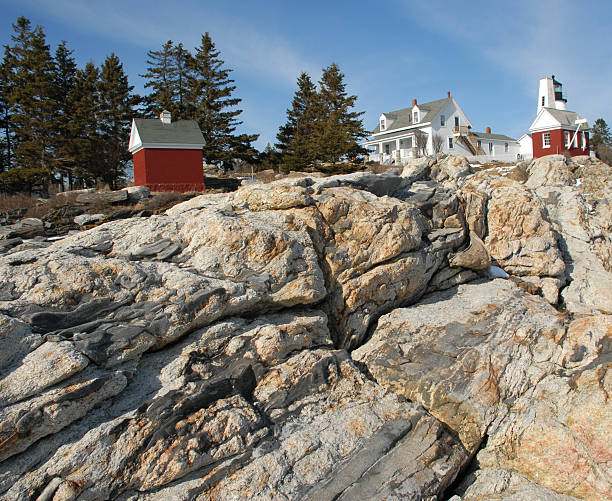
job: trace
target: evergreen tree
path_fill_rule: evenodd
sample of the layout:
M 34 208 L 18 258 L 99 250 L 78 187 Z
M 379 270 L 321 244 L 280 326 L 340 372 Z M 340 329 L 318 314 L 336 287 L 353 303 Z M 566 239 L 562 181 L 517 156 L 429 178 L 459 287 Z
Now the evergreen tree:
M 188 51 L 183 48 L 182 41 L 174 47 L 173 52 L 175 67 L 172 90 L 175 104 L 175 111 L 177 119 L 186 119 L 188 115 L 187 104 L 187 100 L 186 96 L 188 91 L 189 62 L 192 55 Z
M 612 164 L 612 135 L 607 124 L 603 118 L 599 118 L 594 123 L 592 133 L 590 140 L 590 147 L 595 153 L 597 157 L 605 163 Z
M 55 99 L 57 103 L 56 112 L 56 128 L 54 136 L 55 142 L 54 149 L 58 169 L 61 174 L 68 177 L 69 186 L 72 187 L 73 172 L 75 164 L 71 154 L 71 144 L 76 137 L 73 125 L 75 110 L 72 96 L 74 89 L 77 66 L 72 55 L 73 51 L 68 49 L 64 40 L 56 49 L 55 58 L 55 70 L 54 81 Z
M 274 148 L 268 143 L 262 153 L 261 151 L 257 157 L 256 164 L 256 170 L 259 171 L 264 170 L 271 169 L 278 172 L 281 161 L 281 155 L 279 151 Z
M 335 63 L 324 69 L 319 85 L 320 89 L 317 101 L 317 120 L 315 137 L 318 151 L 318 157 L 321 161 L 334 163 L 344 159 L 351 159 L 366 152 L 364 148 L 360 146 L 358 141 L 368 136 L 359 117 L 365 113 L 351 111 L 357 99 L 355 95 L 347 95 L 344 77 Z
M 147 57 L 148 71 L 141 77 L 149 79 L 145 84 L 145 88 L 151 87 L 152 91 L 145 97 L 145 114 L 148 116 L 158 116 L 162 111 L 167 110 L 171 112 L 173 117 L 175 116 L 172 82 L 175 73 L 174 54 L 174 45 L 172 40 L 168 40 L 159 51 L 147 51 Z
M 134 113 L 134 107 L 139 101 L 138 97 L 132 94 L 133 86 L 129 85 L 128 80 L 118 57 L 114 53 L 107 57 L 101 68 L 99 86 L 99 95 L 100 103 L 98 121 L 100 136 L 100 169 L 97 173 L 99 179 L 109 185 L 111 189 L 116 189 L 122 181 L 126 164 L 131 160 L 131 155 L 128 150 L 128 145 L 131 123 Z
M 205 163 L 220 164 L 226 167 L 231 167 L 233 159 L 246 160 L 251 161 L 256 153 L 250 142 L 257 140 L 258 135 L 235 135 L 236 127 L 241 124 L 236 118 L 243 111 L 235 108 L 242 99 L 231 97 L 235 87 L 229 76 L 231 70 L 223 68 L 224 61 L 218 58 L 220 53 L 216 48 L 208 32 L 201 37 L 201 44 L 196 50 L 194 57 L 190 58 L 189 63 L 191 72 L 188 76 L 188 86 L 189 116 L 198 121 L 206 143 L 203 149 Z
M 186 102 L 188 66 L 190 55 L 183 47 L 182 43 L 175 45 L 172 40 L 168 40 L 159 51 L 147 51 L 148 72 L 141 76 L 148 79 L 144 87 L 153 89 L 145 99 L 145 116 L 157 117 L 164 110 L 170 110 L 173 120 L 183 119 L 187 118 Z
M 317 101 L 317 95 L 315 86 L 307 73 L 303 72 L 298 79 L 298 89 L 294 96 L 291 109 L 287 109 L 287 122 L 279 128 L 276 147 L 280 150 L 283 171 L 296 170 L 301 170 L 308 165 L 314 162 L 317 156 L 317 151 L 314 136 L 316 123 Z
M 598 146 L 601 144 L 612 146 L 612 135 L 608 126 L 606 122 L 603 118 L 598 118 L 594 123 L 590 140 L 590 143 L 593 150 L 597 151 Z
M 33 30 L 29 20 L 21 16 L 13 26 L 15 33 L 12 37 L 14 45 L 7 48 L 7 61 L 9 82 L 8 104 L 10 108 L 10 119 L 15 138 L 11 147 L 14 154 L 14 165 L 22 167 L 43 168 L 50 173 L 54 172 L 56 166 L 53 149 L 53 142 L 57 104 L 55 97 L 54 64 L 41 27 L 37 25 Z
M 10 82 L 8 70 L 7 55 L 0 64 L 0 171 L 8 170 L 11 166 L 11 138 L 12 134 L 10 126 L 10 116 L 8 99 L 10 91 Z
M 68 124 L 68 133 L 72 140 L 67 145 L 67 156 L 73 167 L 71 171 L 70 188 L 78 187 L 94 186 L 97 178 L 102 177 L 103 167 L 100 153 L 101 147 L 101 139 L 98 129 L 98 120 L 100 104 L 100 94 L 99 71 L 93 63 L 89 61 L 83 70 L 78 70 L 75 76 L 74 85 L 69 97 L 73 107 L 72 119 Z

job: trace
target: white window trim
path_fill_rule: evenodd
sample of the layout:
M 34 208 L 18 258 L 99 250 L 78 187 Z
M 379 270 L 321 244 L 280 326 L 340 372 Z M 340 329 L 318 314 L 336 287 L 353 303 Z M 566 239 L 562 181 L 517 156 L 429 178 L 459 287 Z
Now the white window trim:
M 448 145 L 449 149 L 453 149 L 454 148 L 453 139 L 454 138 L 450 137 L 448 139 Z
M 543 146 L 541 147 L 546 148 L 550 148 L 551 146 L 551 139 L 550 132 L 544 132 L 542 136 Z M 548 146 L 546 143 L 546 139 L 548 136 Z
M 564 131 L 564 146 L 567 148 L 571 148 L 571 135 L 568 131 Z
M 380 130 L 382 131 L 386 130 L 386 121 L 385 119 L 381 119 L 380 122 Z

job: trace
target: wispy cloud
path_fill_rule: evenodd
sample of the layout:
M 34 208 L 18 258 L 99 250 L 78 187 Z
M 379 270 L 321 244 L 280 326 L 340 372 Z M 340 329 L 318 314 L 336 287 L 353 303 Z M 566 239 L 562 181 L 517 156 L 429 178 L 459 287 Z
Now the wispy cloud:
M 273 34 L 261 33 L 243 22 L 212 15 L 201 2 L 182 2 L 180 9 L 168 2 L 150 2 L 146 8 L 129 2 L 75 2 L 71 0 L 23 0 L 68 25 L 105 38 L 145 49 L 157 49 L 168 39 L 183 42 L 188 49 L 199 45 L 201 35 L 206 31 L 210 32 L 214 42 L 229 66 L 267 80 L 273 85 L 284 87 L 294 86 L 300 71 L 315 72 L 320 67 L 305 57 L 285 39 Z
M 538 79 L 555 73 L 561 81 L 568 95 L 568 107 L 585 115 L 592 119 L 612 111 L 612 95 L 609 91 L 609 83 L 612 77 L 612 48 L 610 44 L 609 30 L 606 23 L 593 23 L 593 17 L 601 15 L 595 5 L 563 0 L 534 2 L 526 0 L 519 0 L 509 3 L 474 2 L 453 4 L 439 0 L 431 0 L 426 4 L 411 2 L 403 2 L 411 17 L 429 28 L 453 41 L 453 50 L 469 51 L 482 57 L 492 66 L 503 71 L 516 82 L 518 92 L 536 99 Z M 599 7 L 610 13 L 610 6 L 604 5 Z M 444 16 L 431 16 L 436 12 L 443 12 Z

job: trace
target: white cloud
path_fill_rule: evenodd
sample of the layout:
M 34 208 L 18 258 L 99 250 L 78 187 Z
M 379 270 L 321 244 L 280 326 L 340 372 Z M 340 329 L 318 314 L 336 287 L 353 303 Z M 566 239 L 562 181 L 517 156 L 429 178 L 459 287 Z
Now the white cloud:
M 170 3 L 150 4 L 146 8 L 129 2 L 97 2 L 87 3 L 68 0 L 40 1 L 26 0 L 71 27 L 146 49 L 157 49 L 167 40 L 181 41 L 189 49 L 199 45 L 203 33 L 208 31 L 228 66 L 267 80 L 275 86 L 293 87 L 301 71 L 315 72 L 321 69 L 317 65 L 302 56 L 287 40 L 271 34 L 261 33 L 241 22 L 216 16 L 198 2 L 184 3 L 180 9 Z
M 554 73 L 564 85 L 564 90 L 568 97 L 568 108 L 578 112 L 593 120 L 601 115 L 612 111 L 612 95 L 609 91 L 609 83 L 612 77 L 612 49 L 610 44 L 608 27 L 605 22 L 597 22 L 598 16 L 606 17 L 611 12 L 608 5 L 598 6 L 582 2 L 521 0 L 509 3 L 474 2 L 453 4 L 439 0 L 430 0 L 426 5 L 404 1 L 405 6 L 415 19 L 426 27 L 452 41 L 451 52 L 470 52 L 481 57 L 493 68 L 500 69 L 516 82 L 518 92 L 536 101 L 539 79 Z M 436 12 L 443 12 L 444 16 L 430 16 Z

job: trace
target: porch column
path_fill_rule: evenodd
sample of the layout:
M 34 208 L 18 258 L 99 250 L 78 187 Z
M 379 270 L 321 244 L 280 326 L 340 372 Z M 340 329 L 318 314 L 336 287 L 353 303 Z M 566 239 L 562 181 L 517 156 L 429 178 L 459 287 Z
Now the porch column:
M 397 140 L 396 138 L 396 148 L 395 155 L 396 163 L 399 163 L 401 160 L 400 141 L 399 137 Z

